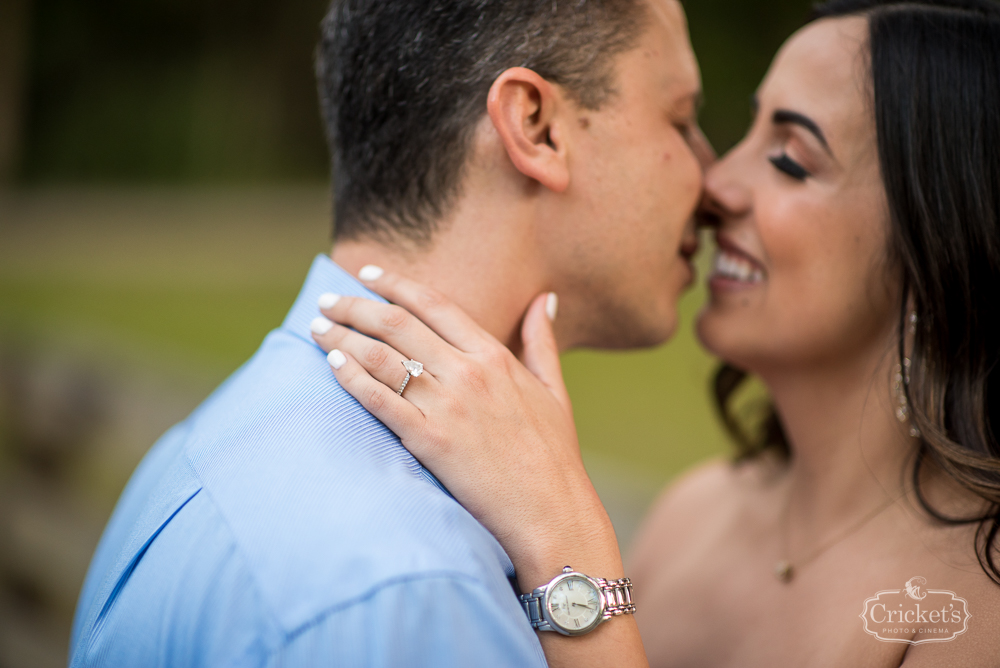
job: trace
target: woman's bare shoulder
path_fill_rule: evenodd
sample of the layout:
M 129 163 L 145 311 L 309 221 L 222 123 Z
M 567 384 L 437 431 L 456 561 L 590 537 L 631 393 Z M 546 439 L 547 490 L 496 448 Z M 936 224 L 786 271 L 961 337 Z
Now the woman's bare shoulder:
M 659 525 L 679 520 L 689 519 L 693 510 L 700 515 L 726 505 L 738 494 L 737 482 L 741 475 L 740 466 L 728 459 L 715 458 L 686 471 L 665 487 L 652 506 L 646 520 L 647 525 Z
M 902 668 L 921 668 L 947 665 L 974 668 L 996 668 L 1000 652 L 1000 634 L 996 633 L 1000 625 L 1000 585 L 992 581 L 980 570 L 965 570 L 963 576 L 951 578 L 948 587 L 955 590 L 955 595 L 965 598 L 969 616 L 965 633 L 948 642 L 917 645 L 909 649 L 902 664 Z
M 654 503 L 643 522 L 632 550 L 633 569 L 642 569 L 645 562 L 651 559 L 660 564 L 671 546 L 681 546 L 686 540 L 695 538 L 706 525 L 726 522 L 743 509 L 757 507 L 759 501 L 766 498 L 780 479 L 781 467 L 768 460 L 758 460 L 736 463 L 729 459 L 717 458 L 699 465 L 683 474 L 667 486 Z

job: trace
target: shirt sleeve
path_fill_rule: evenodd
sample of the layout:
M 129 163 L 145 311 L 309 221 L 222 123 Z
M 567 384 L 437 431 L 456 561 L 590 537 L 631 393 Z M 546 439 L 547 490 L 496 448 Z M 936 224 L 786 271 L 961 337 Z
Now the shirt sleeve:
M 546 666 L 540 643 L 514 599 L 499 602 L 487 588 L 470 577 L 446 575 L 397 580 L 379 587 L 364 598 L 332 610 L 306 629 L 292 637 L 270 657 L 267 668 L 330 666 L 467 668 L 473 666 L 486 666 L 528 668 Z

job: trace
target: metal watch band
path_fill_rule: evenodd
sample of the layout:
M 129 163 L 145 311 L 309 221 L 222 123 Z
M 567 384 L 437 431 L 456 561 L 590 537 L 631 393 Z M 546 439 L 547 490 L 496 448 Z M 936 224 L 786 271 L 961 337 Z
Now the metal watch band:
M 525 594 L 520 596 L 521 603 L 529 619 L 532 628 L 536 630 L 552 630 L 548 623 L 543 617 L 541 613 L 541 598 L 544 594 L 535 595 L 538 589 L 529 594 Z
M 604 611 L 602 615 L 602 621 L 615 616 L 635 613 L 636 607 L 632 600 L 632 590 L 633 586 L 629 578 L 625 578 L 609 580 L 602 578 L 590 578 L 598 584 L 604 604 Z M 542 610 L 543 600 L 547 592 L 549 585 L 545 585 L 519 597 L 522 606 L 533 628 L 539 631 L 554 631 L 552 627 L 545 618 Z
M 628 577 L 615 580 L 608 580 L 601 578 L 594 578 L 600 584 L 606 603 L 606 608 L 603 616 L 606 620 L 613 616 L 635 613 L 636 607 L 632 600 L 632 583 Z

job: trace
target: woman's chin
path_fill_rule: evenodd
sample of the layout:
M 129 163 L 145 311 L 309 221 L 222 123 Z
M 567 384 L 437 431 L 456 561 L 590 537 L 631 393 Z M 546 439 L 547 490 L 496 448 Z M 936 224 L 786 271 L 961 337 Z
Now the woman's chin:
M 707 351 L 716 356 L 721 356 L 718 346 L 719 341 L 716 335 L 718 328 L 717 320 L 719 315 L 713 312 L 712 302 L 708 301 L 697 315 L 695 326 L 695 334 L 700 343 Z
M 746 355 L 740 353 L 745 350 L 747 342 L 745 335 L 747 328 L 745 322 L 738 322 L 732 313 L 725 313 L 709 301 L 698 314 L 695 326 L 695 333 L 700 343 L 705 350 L 727 363 L 745 369 L 745 364 L 741 362 Z

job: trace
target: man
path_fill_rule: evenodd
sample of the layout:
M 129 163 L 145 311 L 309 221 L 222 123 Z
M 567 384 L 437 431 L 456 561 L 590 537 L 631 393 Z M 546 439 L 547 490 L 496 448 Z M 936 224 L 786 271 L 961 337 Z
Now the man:
M 694 249 L 692 215 L 701 190 L 701 165 L 712 157 L 695 124 L 699 80 L 680 5 L 673 0 L 439 0 L 431 4 L 396 0 L 335 0 L 324 24 L 317 71 L 333 157 L 338 242 L 331 258 L 319 257 L 283 326 L 268 336 L 257 354 L 184 422 L 168 432 L 147 455 L 125 490 L 93 560 L 74 623 L 71 666 L 264 665 L 543 666 L 542 650 L 510 583 L 514 570 L 500 546 L 400 444 L 397 438 L 339 387 L 309 332 L 321 294 L 375 297 L 352 276 L 370 262 L 405 272 L 452 297 L 499 339 L 517 350 L 517 324 L 530 301 L 542 291 L 557 291 L 562 299 L 557 333 L 562 346 L 632 347 L 662 343 L 675 327 L 677 298 L 691 278 L 688 260 Z

